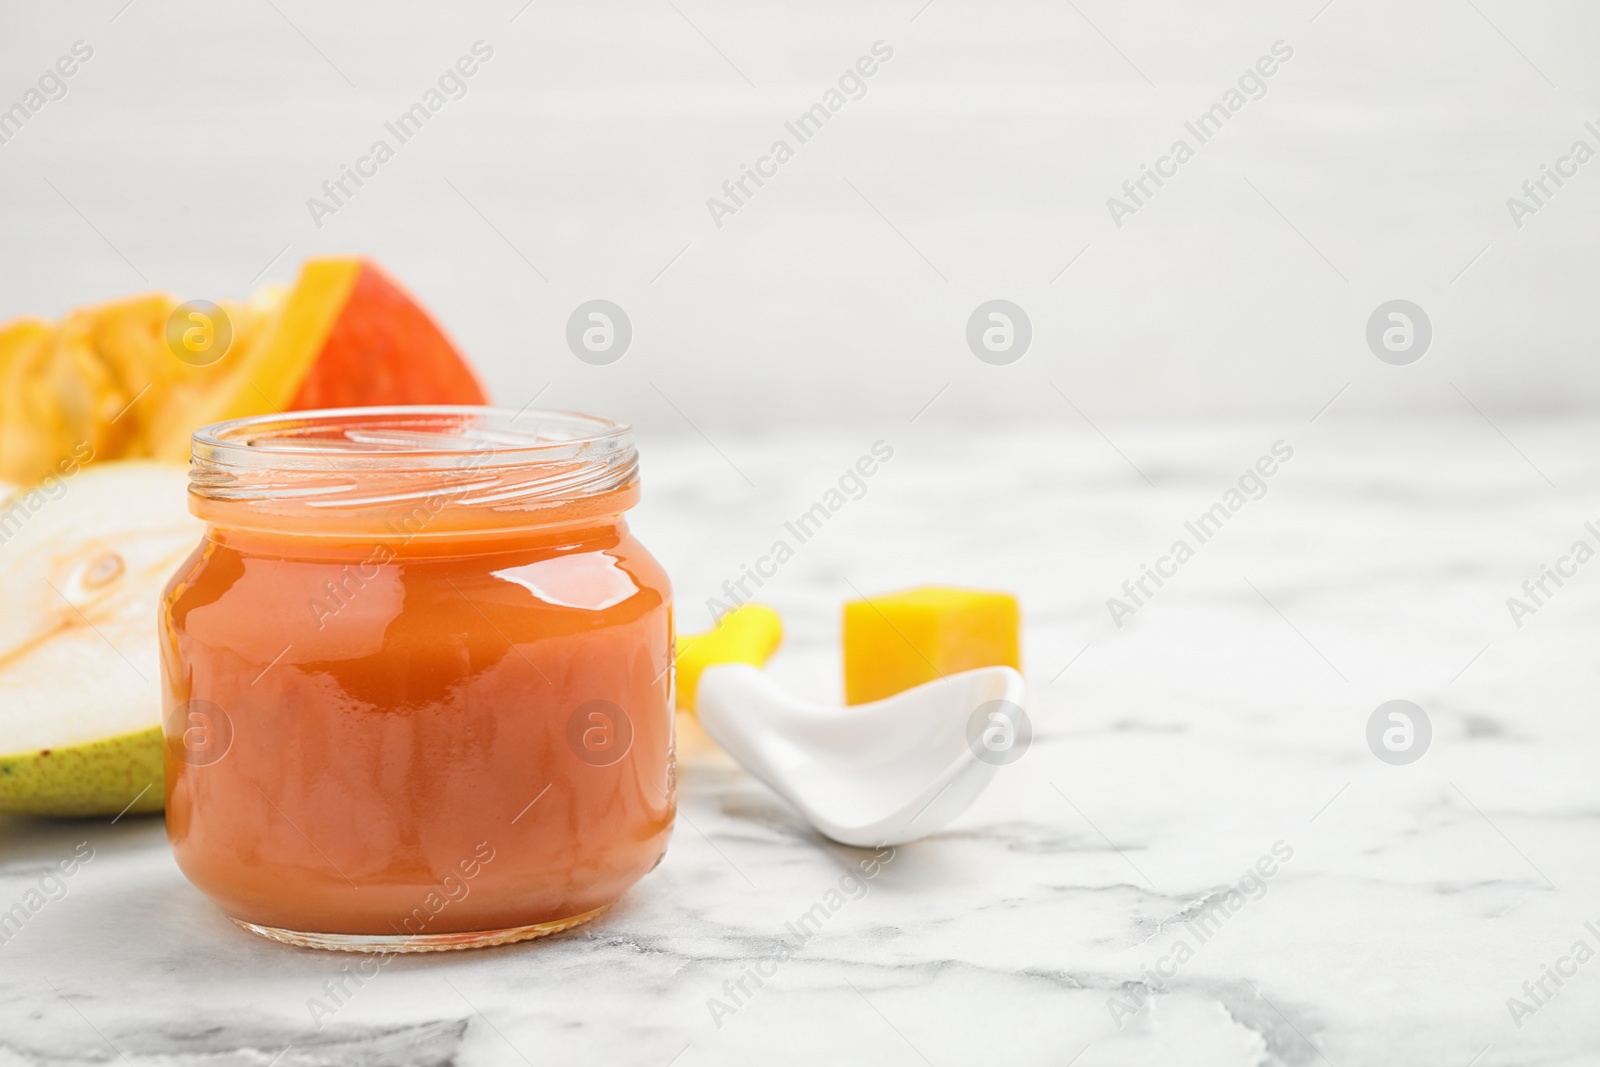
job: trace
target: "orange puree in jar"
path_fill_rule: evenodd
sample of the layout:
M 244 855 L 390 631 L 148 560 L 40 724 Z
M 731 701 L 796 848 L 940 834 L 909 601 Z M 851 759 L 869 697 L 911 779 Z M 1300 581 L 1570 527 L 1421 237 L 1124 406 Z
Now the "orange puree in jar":
M 161 616 L 169 838 L 184 874 L 236 922 L 271 938 L 322 947 L 409 951 L 499 943 L 554 932 L 595 916 L 661 860 L 674 820 L 670 587 L 664 572 L 630 533 L 622 515 L 638 497 L 637 461 L 627 427 L 588 417 L 466 408 L 396 408 L 294 413 L 219 424 L 196 434 L 190 504 L 208 524 L 207 537 L 170 581 Z

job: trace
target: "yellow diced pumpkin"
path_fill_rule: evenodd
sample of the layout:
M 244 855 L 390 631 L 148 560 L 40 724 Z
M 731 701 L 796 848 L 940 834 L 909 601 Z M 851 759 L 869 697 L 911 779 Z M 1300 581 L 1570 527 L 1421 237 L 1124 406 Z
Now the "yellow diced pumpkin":
M 845 603 L 843 621 L 844 673 L 847 704 L 853 705 L 877 700 L 950 674 L 988 666 L 1004 665 L 1020 669 L 1019 639 L 1020 615 L 1017 600 L 1009 594 L 947 587 L 926 586 L 902 592 Z

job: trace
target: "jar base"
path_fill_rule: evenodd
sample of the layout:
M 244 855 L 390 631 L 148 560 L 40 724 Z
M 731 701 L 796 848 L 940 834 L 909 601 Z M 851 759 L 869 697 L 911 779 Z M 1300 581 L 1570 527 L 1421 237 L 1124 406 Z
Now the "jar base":
M 609 904 L 578 915 L 550 922 L 493 930 L 417 935 L 349 935 L 298 931 L 261 925 L 230 917 L 235 924 L 254 934 L 281 943 L 319 950 L 364 953 L 427 953 L 489 947 L 525 941 L 561 932 L 581 925 L 599 916 L 610 908 Z

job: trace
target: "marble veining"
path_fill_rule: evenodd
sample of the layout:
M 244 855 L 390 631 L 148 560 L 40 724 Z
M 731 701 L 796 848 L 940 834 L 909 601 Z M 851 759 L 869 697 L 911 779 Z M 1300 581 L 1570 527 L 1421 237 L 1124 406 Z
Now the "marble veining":
M 22 899 L 57 859 L 88 841 L 95 857 L 0 946 L 0 1065 L 363 1065 L 861 1063 L 1117 1065 L 1575 1065 L 1600 1061 L 1600 961 L 1571 962 L 1578 941 L 1600 950 L 1600 862 L 1600 721 L 1593 696 L 1600 669 L 1586 625 L 1600 620 L 1600 571 L 1581 570 L 1518 627 L 1505 602 L 1600 515 L 1600 423 L 1501 423 L 1522 457 L 1480 420 L 1344 420 L 1336 408 L 1312 424 L 1102 425 L 1124 457 L 1079 423 L 966 437 L 901 425 L 783 437 L 643 441 L 646 498 L 633 523 L 672 574 L 684 629 L 704 627 L 707 600 L 875 439 L 892 440 L 896 458 L 759 592 L 785 616 L 789 638 L 772 672 L 820 701 L 838 693 L 837 615 L 843 598 L 935 580 L 1016 590 L 1024 602 L 1033 745 L 957 823 L 935 837 L 899 848 L 857 892 L 833 893 L 870 852 L 829 843 L 680 719 L 680 819 L 666 861 L 601 921 L 539 942 L 480 952 L 394 959 L 319 1018 L 310 1009 L 352 960 L 255 940 L 223 919 L 176 871 L 158 817 L 74 822 L 0 821 L 0 910 Z M 1277 439 L 1293 440 L 1295 459 L 1119 628 L 1105 605 Z M 1431 717 L 1432 747 L 1411 765 L 1387 765 L 1367 747 L 1367 719 L 1381 702 L 1413 700 Z M 792 923 L 822 901 L 827 918 L 801 939 Z

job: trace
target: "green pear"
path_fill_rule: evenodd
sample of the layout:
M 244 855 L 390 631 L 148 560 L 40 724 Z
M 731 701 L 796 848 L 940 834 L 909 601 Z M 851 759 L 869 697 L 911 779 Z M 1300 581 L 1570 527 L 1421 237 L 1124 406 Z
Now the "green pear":
M 163 808 L 162 706 L 157 638 L 158 606 L 168 577 L 201 540 L 205 527 L 187 512 L 187 475 L 183 466 L 135 460 L 82 464 L 0 501 L 0 811 L 69 816 L 155 811 Z
M 51 816 L 78 816 L 154 812 L 164 808 L 162 728 L 154 727 L 97 741 L 0 757 L 0 811 Z

